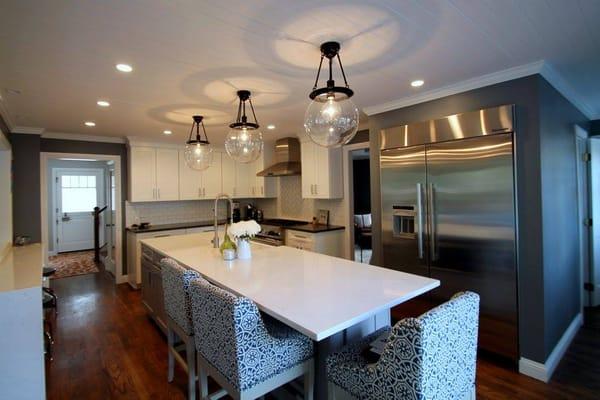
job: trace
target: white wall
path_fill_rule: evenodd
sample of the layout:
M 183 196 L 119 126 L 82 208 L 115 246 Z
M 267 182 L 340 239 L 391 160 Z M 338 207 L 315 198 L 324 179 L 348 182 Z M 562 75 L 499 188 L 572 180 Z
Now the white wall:
M 592 226 L 591 245 L 591 268 L 592 282 L 595 286 L 592 302 L 594 307 L 600 305 L 600 138 L 590 138 L 591 165 L 590 178 L 590 200 L 592 218 L 593 222 Z
M 11 149 L 0 149 L 0 257 L 4 252 L 12 243 L 13 238 L 12 211 L 12 195 L 11 172 Z

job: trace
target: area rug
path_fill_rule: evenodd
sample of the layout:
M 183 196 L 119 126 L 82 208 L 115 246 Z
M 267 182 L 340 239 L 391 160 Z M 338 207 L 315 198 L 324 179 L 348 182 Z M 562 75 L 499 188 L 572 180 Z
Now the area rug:
M 94 251 L 82 251 L 80 252 L 74 252 L 64 253 L 49 257 L 49 267 L 56 268 L 56 272 L 50 279 L 56 279 L 68 277 L 99 272 L 98 266 L 94 261 Z

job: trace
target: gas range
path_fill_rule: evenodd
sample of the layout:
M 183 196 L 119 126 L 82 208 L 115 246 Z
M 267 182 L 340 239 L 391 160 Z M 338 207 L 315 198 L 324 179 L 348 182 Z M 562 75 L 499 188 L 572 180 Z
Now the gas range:
M 282 219 L 265 219 L 260 223 L 261 227 L 261 232 L 255 236 L 254 241 L 275 246 L 280 246 L 284 244 L 285 230 L 286 227 L 301 225 L 307 224 L 303 221 Z

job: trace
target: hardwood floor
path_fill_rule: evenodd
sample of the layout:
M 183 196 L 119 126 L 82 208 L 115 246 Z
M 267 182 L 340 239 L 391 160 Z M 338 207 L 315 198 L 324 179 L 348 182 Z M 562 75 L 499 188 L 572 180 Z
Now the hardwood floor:
M 54 360 L 47 363 L 47 399 L 186 399 L 186 376 L 182 369 L 176 369 L 175 380 L 170 385 L 167 381 L 167 368 L 165 339 L 160 331 L 146 316 L 140 301 L 140 292 L 132 290 L 127 284 L 115 287 L 112 277 L 103 271 L 98 273 L 54 280 L 52 286 L 59 297 L 59 313 L 54 324 L 55 336 Z M 586 314 L 586 325 L 581 330 L 559 366 L 550 384 L 546 384 L 527 377 L 484 358 L 479 359 L 477 373 L 477 399 L 599 399 L 600 388 L 600 310 L 596 309 Z

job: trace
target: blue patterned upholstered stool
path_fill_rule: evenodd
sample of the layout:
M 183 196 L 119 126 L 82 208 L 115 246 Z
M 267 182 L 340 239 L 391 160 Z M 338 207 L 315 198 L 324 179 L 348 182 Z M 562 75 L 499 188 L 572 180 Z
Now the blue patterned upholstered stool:
M 168 348 L 168 381 L 172 382 L 174 374 L 174 363 L 176 359 L 188 373 L 188 399 L 195 399 L 196 393 L 196 354 L 194 342 L 190 300 L 188 292 L 190 281 L 199 277 L 197 272 L 184 268 L 172 259 L 164 258 L 161 262 L 161 269 L 166 317 Z M 185 349 L 186 360 L 179 354 L 183 347 Z M 182 344 L 175 343 L 177 338 L 181 340 Z
M 284 384 L 304 375 L 305 399 L 312 399 L 314 387 L 313 344 L 309 338 L 279 322 L 271 321 L 268 325 L 264 323 L 257 306 L 248 298 L 238 297 L 213 285 L 201 278 L 191 282 L 190 289 L 200 382 L 200 392 L 203 399 L 208 395 L 206 374 L 208 373 L 235 399 L 243 400 L 257 398 Z
M 479 310 L 479 296 L 471 292 L 457 293 L 451 300 L 433 309 L 417 318 L 408 318 L 400 321 L 392 328 L 382 354 L 376 362 L 369 361 L 366 352 L 370 343 L 388 328 L 377 331 L 360 342 L 349 346 L 340 352 L 331 355 L 327 361 L 327 370 L 329 385 L 329 399 L 353 398 L 373 400 L 411 399 L 420 400 L 452 400 L 475 399 L 475 379 Z

